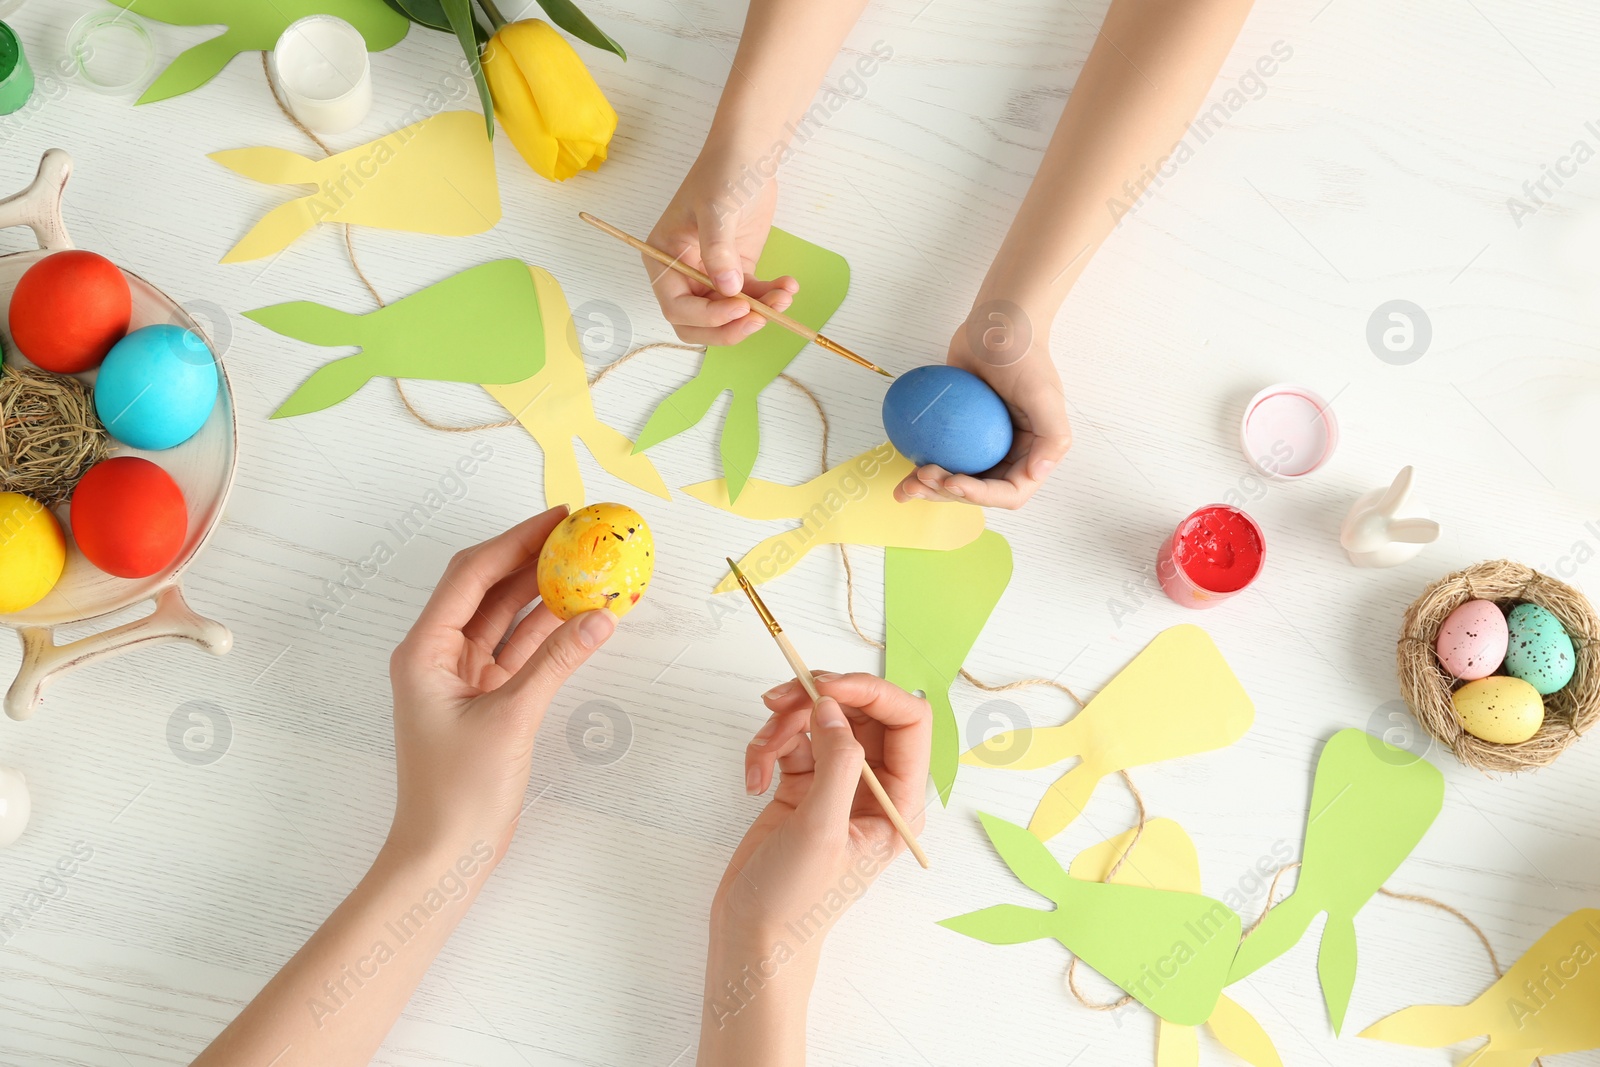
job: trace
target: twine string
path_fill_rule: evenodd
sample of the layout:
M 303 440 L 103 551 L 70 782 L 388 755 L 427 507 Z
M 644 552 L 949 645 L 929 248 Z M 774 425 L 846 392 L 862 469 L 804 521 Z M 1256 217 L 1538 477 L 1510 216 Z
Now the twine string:
M 96 414 L 89 389 L 77 378 L 8 366 L 0 367 L 0 489 L 30 496 L 49 509 L 66 500 L 85 473 L 110 453 L 110 437 Z
M 1378 892 L 1388 897 L 1430 907 L 1454 916 L 1473 932 L 1486 951 L 1497 980 L 1504 974 L 1501 964 L 1485 932 L 1460 910 L 1429 896 L 1401 893 L 1381 886 Z M 1053 688 L 1067 695 L 1080 709 L 1086 705 L 1072 688 L 1054 679 L 1030 678 L 999 684 L 986 683 L 962 667 L 959 677 L 982 692 L 999 693 L 1039 686 Z M 424 426 L 443 432 L 462 433 L 501 428 L 518 424 L 515 418 L 469 425 L 442 424 L 417 409 L 406 393 L 400 379 L 396 378 L 393 385 L 406 411 Z M 1147 824 L 1147 808 L 1143 797 L 1127 770 L 1118 771 L 1137 808 L 1137 819 L 1132 839 L 1103 878 L 1108 884 L 1118 873 L 1141 838 Z M 846 576 L 846 606 L 850 627 L 863 642 L 880 651 L 886 648 L 885 643 L 864 632 L 855 608 L 855 578 L 847 546 L 837 545 Z M 1109 1002 L 1096 1002 L 1084 994 L 1077 984 L 1078 957 L 1073 957 L 1064 976 L 1069 991 L 1082 1006 L 1097 1012 L 1114 1012 L 1135 1001 L 1129 993 Z M 599 370 L 588 380 L 591 387 L 639 355 L 658 349 L 703 352 L 705 347 L 671 342 L 654 342 L 633 349 Z M 267 51 L 261 53 L 263 72 L 275 103 L 286 118 L 328 157 L 335 152 L 288 109 L 272 79 Z M 831 426 L 825 410 L 816 394 L 801 381 L 784 372 L 778 377 L 804 394 L 817 412 L 821 429 L 821 471 L 826 474 Z M 344 225 L 344 241 L 353 270 L 380 309 L 388 305 L 359 263 L 349 223 Z M 1298 862 L 1280 867 L 1269 886 L 1266 907 L 1245 934 L 1255 931 L 1272 907 L 1280 879 L 1287 871 L 1300 867 Z M 1523 585 L 1524 592 L 1544 577 L 1536 571 Z M 1470 598 L 1477 598 L 1469 576 L 1466 582 Z

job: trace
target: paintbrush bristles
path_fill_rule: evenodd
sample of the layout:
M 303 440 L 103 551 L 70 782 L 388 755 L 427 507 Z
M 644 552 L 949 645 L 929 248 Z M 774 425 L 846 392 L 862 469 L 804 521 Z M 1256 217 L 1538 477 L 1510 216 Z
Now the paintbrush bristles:
M 724 557 L 740 586 L 752 603 L 763 623 L 775 637 L 781 635 L 782 629 L 753 586 L 730 557 Z

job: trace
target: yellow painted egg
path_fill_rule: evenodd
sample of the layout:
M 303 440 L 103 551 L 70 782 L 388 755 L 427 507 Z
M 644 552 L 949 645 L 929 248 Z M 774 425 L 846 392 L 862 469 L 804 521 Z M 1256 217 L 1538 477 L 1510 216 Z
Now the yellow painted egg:
M 1533 685 L 1518 678 L 1506 676 L 1489 676 L 1466 684 L 1452 694 L 1452 703 L 1464 730 L 1482 740 L 1502 744 L 1519 744 L 1532 738 L 1542 724 L 1545 710 L 1542 697 Z
M 556 616 L 565 620 L 585 611 L 608 607 L 618 617 L 626 615 L 644 594 L 653 573 L 653 535 L 640 514 L 623 504 L 605 503 L 586 506 L 568 516 L 551 533 L 541 551 L 537 566 L 538 589 L 544 602 Z
M 36 500 L 18 493 L 0 493 L 0 615 L 21 611 L 43 599 L 55 585 L 63 572 L 66 556 L 66 543 L 61 527 L 53 514 Z

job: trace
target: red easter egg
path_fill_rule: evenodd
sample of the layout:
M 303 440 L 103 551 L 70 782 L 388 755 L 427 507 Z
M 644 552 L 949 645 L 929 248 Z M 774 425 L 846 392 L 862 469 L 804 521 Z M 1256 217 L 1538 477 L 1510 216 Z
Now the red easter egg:
M 16 285 L 10 306 L 8 327 L 20 352 L 42 369 L 58 373 L 77 373 L 97 367 L 112 347 L 127 334 L 131 317 L 131 293 L 125 277 L 111 261 L 91 251 L 69 250 L 47 256 L 26 271 Z
M 93 466 L 78 483 L 70 501 L 70 525 L 74 539 L 85 557 L 103 571 L 124 578 L 149 577 L 170 565 L 183 547 L 188 525 L 187 510 L 181 491 L 168 472 L 146 459 L 131 456 L 107 459 Z

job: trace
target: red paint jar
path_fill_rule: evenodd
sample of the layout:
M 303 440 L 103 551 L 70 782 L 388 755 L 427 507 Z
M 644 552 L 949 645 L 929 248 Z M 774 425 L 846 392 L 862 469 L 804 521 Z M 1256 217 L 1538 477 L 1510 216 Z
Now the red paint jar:
M 1261 529 L 1247 514 L 1234 507 L 1218 504 L 1203 507 L 1185 518 L 1163 544 L 1157 560 L 1158 579 L 1164 592 L 1178 605 L 1196 609 L 1207 608 L 1231 597 L 1249 586 L 1259 574 L 1264 564 L 1265 544 Z

